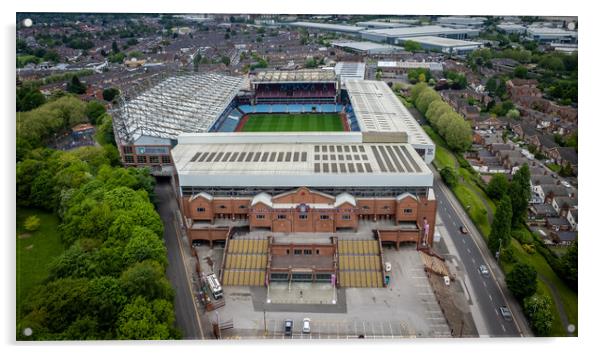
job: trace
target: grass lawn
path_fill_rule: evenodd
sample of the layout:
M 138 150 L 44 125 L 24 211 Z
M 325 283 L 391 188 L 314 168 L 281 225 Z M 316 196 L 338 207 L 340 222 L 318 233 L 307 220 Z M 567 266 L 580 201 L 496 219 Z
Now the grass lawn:
M 487 238 L 491 229 L 487 216 L 487 210 L 482 202 L 470 188 L 460 183 L 452 189 L 455 195 L 469 215 L 472 220 L 479 229 L 484 238 Z
M 290 132 L 313 131 L 343 131 L 344 129 L 340 116 L 337 114 L 324 114 L 316 113 L 314 114 L 251 114 L 242 129 L 243 132 Z
M 450 168 L 455 169 L 456 159 L 450 151 L 445 148 L 446 144 L 445 143 L 438 134 L 436 134 L 430 126 L 424 125 L 426 126 L 422 126 L 425 131 L 433 141 L 436 145 L 435 154 L 435 165 L 438 169 L 442 169 L 446 167 Z
M 17 321 L 21 318 L 20 310 L 22 302 L 33 287 L 41 283 L 48 276 L 48 266 L 52 259 L 61 254 L 64 250 L 58 230 L 59 220 L 54 214 L 32 209 L 17 208 L 17 236 L 16 243 L 17 253 L 16 260 L 17 260 L 16 285 Z M 40 227 L 37 231 L 29 232 L 24 229 L 24 223 L 27 217 L 32 215 L 36 215 L 41 219 Z
M 530 255 L 523 249 L 518 241 L 513 239 L 511 244 L 514 251 L 514 253 L 519 261 L 530 264 L 535 268 L 537 272 L 549 280 L 557 289 L 566 313 L 569 323 L 573 324 L 577 327 L 578 313 L 578 301 L 577 294 L 568 287 L 555 273 L 541 254 L 537 253 Z M 554 299 L 551 295 L 551 291 L 543 282 L 539 282 L 539 286 L 545 288 L 549 293 L 551 299 L 554 303 Z M 560 333 L 553 333 L 551 335 L 566 336 L 566 332 L 563 327 Z M 554 312 L 558 312 L 557 307 L 555 304 Z M 578 335 L 578 327 L 574 334 Z M 505 266 L 504 268 L 505 272 L 508 266 Z
M 553 163 L 549 163 L 551 164 L 546 164 L 547 167 L 554 172 L 558 173 L 561 169 L 561 166 Z

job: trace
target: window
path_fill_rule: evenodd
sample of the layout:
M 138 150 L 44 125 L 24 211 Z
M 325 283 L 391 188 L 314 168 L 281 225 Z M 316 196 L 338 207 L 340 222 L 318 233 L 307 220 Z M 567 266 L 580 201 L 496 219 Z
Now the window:
M 302 254 L 302 250 L 300 249 L 294 249 L 294 255 L 300 255 Z
M 171 163 L 170 156 L 166 155 L 162 156 L 161 157 L 161 161 L 163 164 L 167 164 Z
M 323 220 L 328 220 L 330 219 L 329 215 L 320 215 L 320 219 Z
M 413 210 L 414 209 L 409 208 L 405 208 L 403 211 L 404 214 L 412 214 Z
M 286 251 L 287 256 L 288 255 L 290 254 L 290 250 L 288 248 Z
M 265 215 L 263 214 L 257 214 L 256 217 L 256 219 L 265 219 Z
M 245 205 L 241 205 L 240 204 L 239 209 L 246 209 L 246 206 Z
M 277 218 L 283 220 L 281 219 L 285 219 L 287 218 L 285 214 L 279 214 L 278 213 Z
M 388 210 L 391 208 L 389 206 L 385 205 L 384 207 L 383 205 L 383 210 Z
M 301 214 L 300 216 L 299 214 L 299 219 L 301 220 L 305 220 L 307 219 L 307 215 L 305 214 Z
M 130 155 L 126 155 L 125 157 L 124 155 L 124 159 L 125 163 L 134 163 L 134 157 Z
M 363 205 L 363 209 L 367 210 L 371 208 L 370 207 L 365 205 L 364 207 Z
M 349 214 L 343 214 L 342 216 L 342 220 L 351 220 L 351 215 Z
M 133 154 L 133 148 L 130 146 L 123 146 L 123 150 L 124 154 Z
M 312 249 L 304 249 L 303 252 L 304 255 L 312 255 Z
M 205 208 L 200 207 L 196 209 L 198 213 L 199 212 L 200 213 L 205 212 Z
M 319 255 L 319 249 L 316 249 L 316 255 Z
M 221 205 L 220 204 L 219 209 L 226 209 L 226 206 L 225 205 Z
M 157 156 L 151 156 L 149 157 L 150 161 L 151 164 L 155 164 L 159 163 L 159 157 Z
M 139 163 L 146 163 L 146 156 L 137 156 L 136 158 L 136 162 Z

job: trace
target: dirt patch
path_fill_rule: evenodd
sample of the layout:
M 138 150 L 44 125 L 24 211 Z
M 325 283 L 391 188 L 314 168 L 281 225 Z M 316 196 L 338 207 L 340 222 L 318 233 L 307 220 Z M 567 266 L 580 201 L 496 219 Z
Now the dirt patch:
M 30 237 L 33 235 L 30 233 L 20 233 L 22 234 L 18 234 L 18 238 L 21 239 L 25 239 Z
M 451 330 L 452 337 L 478 337 L 478 333 L 472 317 L 470 313 L 463 312 L 454 302 L 454 293 L 444 282 L 443 277 L 431 273 L 427 273 L 428 279 L 432 287 L 438 302 L 449 326 Z

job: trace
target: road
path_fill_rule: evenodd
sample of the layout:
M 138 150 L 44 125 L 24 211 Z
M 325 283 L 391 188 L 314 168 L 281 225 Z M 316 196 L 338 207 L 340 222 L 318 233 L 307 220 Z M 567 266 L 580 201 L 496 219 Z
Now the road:
M 489 250 L 479 248 L 473 238 L 481 236 L 455 198 L 441 180 L 437 172 L 433 170 L 434 176 L 434 188 L 438 204 L 438 212 L 449 233 L 451 238 L 466 269 L 466 273 L 475 293 L 470 295 L 477 303 L 489 332 L 484 335 L 495 336 L 518 336 L 525 335 L 525 323 L 519 330 L 516 321 L 524 322 L 522 313 L 515 302 L 508 302 L 498 283 L 498 278 L 502 275 L 496 271 L 497 265 L 492 266 L 490 257 L 484 257 L 483 253 Z M 499 310 L 499 306 L 509 306 L 516 320 L 514 321 L 506 321 L 502 318 Z M 492 274 L 489 278 L 482 276 L 477 268 L 481 265 L 486 265 Z M 466 235 L 461 233 L 459 229 L 461 225 L 465 225 L 470 233 Z
M 190 284 L 185 266 L 183 261 L 182 250 L 176 234 L 176 230 L 174 226 L 174 212 L 178 207 L 169 182 L 162 181 L 158 181 L 155 188 L 155 192 L 157 200 L 157 210 L 161 218 L 164 225 L 164 238 L 168 253 L 168 259 L 167 276 L 175 290 L 175 300 L 174 304 L 176 317 L 176 326 L 181 330 L 184 339 L 204 339 L 202 328 L 199 320 L 195 302 L 190 288 Z

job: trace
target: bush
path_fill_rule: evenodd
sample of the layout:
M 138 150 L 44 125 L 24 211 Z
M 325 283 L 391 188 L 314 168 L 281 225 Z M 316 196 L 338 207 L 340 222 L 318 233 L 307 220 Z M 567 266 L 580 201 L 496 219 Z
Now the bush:
M 517 260 L 516 257 L 514 253 L 514 249 L 510 248 L 503 248 L 500 255 L 500 260 L 506 263 L 514 264 Z
M 38 230 L 40 226 L 41 222 L 40 218 L 36 215 L 32 215 L 25 220 L 24 226 L 26 230 L 32 232 Z
M 528 244 L 529 244 L 535 249 L 533 244 L 531 244 L 533 238 L 528 230 L 522 228 L 520 229 L 516 229 L 512 231 L 512 237 L 518 241 L 521 245 Z
M 457 174 L 451 168 L 447 167 L 444 167 L 440 172 L 442 178 L 445 184 L 449 186 L 451 188 L 455 187 L 457 185 L 458 179 Z
M 522 248 L 530 255 L 535 254 L 536 250 L 535 251 L 535 246 L 532 244 L 524 243 L 526 244 L 522 244 Z

